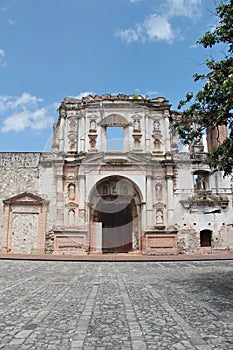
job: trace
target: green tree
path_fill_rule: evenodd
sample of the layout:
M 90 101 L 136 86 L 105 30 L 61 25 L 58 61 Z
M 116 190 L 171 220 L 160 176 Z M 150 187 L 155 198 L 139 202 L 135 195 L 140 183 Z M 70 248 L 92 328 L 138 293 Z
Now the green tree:
M 206 48 L 210 48 L 216 45 L 221 46 L 221 59 L 208 58 L 205 62 L 208 69 L 206 74 L 193 74 L 194 81 L 203 81 L 203 88 L 195 94 L 187 92 L 185 100 L 180 101 L 178 108 L 181 109 L 186 105 L 186 109 L 182 112 L 182 117 L 178 120 L 174 121 L 174 127 L 185 144 L 192 144 L 200 140 L 204 131 L 212 129 L 218 130 L 220 126 L 227 126 L 229 132 L 227 137 L 223 143 L 215 147 L 208 155 L 206 161 L 213 170 L 223 170 L 225 175 L 232 175 L 233 165 L 233 54 L 233 0 L 220 2 L 216 7 L 216 14 L 218 18 L 218 24 L 212 31 L 208 31 L 196 42 Z

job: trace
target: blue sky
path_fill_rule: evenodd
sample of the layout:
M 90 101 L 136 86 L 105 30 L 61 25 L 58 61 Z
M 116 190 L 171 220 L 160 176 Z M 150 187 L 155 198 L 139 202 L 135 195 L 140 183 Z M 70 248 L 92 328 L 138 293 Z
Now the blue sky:
M 187 91 L 194 91 L 199 87 L 193 82 L 192 74 L 205 71 L 205 60 L 210 52 L 195 44 L 196 40 L 215 25 L 217 20 L 213 13 L 215 6 L 215 0 L 14 0 L 0 0 L 0 151 L 49 151 L 49 141 L 51 137 L 53 124 L 58 116 L 57 109 L 64 96 L 82 97 L 86 94 L 120 93 L 149 95 L 150 97 L 163 96 L 169 100 L 173 109 L 177 109 L 178 101 L 184 97 Z

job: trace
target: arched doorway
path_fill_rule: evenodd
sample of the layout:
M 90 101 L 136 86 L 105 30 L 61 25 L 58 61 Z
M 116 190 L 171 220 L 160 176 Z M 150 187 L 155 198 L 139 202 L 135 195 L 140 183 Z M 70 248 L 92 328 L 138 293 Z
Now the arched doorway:
M 141 197 L 135 184 L 130 180 L 121 176 L 110 176 L 98 182 L 92 192 L 90 198 L 90 205 L 91 239 L 92 243 L 96 241 L 96 236 L 97 228 L 98 226 L 99 241 L 101 241 L 101 251 L 104 253 L 127 253 L 130 251 L 140 249 L 140 217 Z
M 212 231 L 207 229 L 203 230 L 201 230 L 200 233 L 200 246 L 203 247 L 211 247 L 212 243 Z

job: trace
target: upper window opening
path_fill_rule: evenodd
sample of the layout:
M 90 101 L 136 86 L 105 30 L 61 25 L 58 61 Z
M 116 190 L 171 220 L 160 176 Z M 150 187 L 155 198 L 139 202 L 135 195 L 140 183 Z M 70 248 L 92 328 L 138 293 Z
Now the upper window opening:
M 107 151 L 123 151 L 123 127 L 107 127 L 106 130 L 107 147 Z

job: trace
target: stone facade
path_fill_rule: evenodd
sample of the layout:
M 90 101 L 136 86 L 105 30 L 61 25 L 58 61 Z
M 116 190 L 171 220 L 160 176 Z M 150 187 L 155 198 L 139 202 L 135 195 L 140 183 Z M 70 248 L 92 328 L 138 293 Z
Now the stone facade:
M 58 120 L 54 126 L 53 146 L 51 153 L 0 153 L 0 227 L 2 252 L 36 254 L 94 254 L 113 253 L 174 254 L 215 253 L 225 251 L 233 251 L 233 232 L 232 195 L 230 178 L 224 178 L 220 172 L 213 173 L 204 163 L 205 155 L 202 144 L 194 145 L 188 150 L 180 149 L 178 137 L 172 133 L 170 127 L 172 120 L 179 117 L 178 113 L 170 109 L 169 101 L 162 97 L 152 99 L 140 96 L 112 95 L 88 96 L 81 99 L 65 98 L 60 105 Z M 110 128 L 117 128 L 123 136 L 116 140 L 108 139 Z M 207 139 L 210 150 L 216 140 L 208 135 Z

